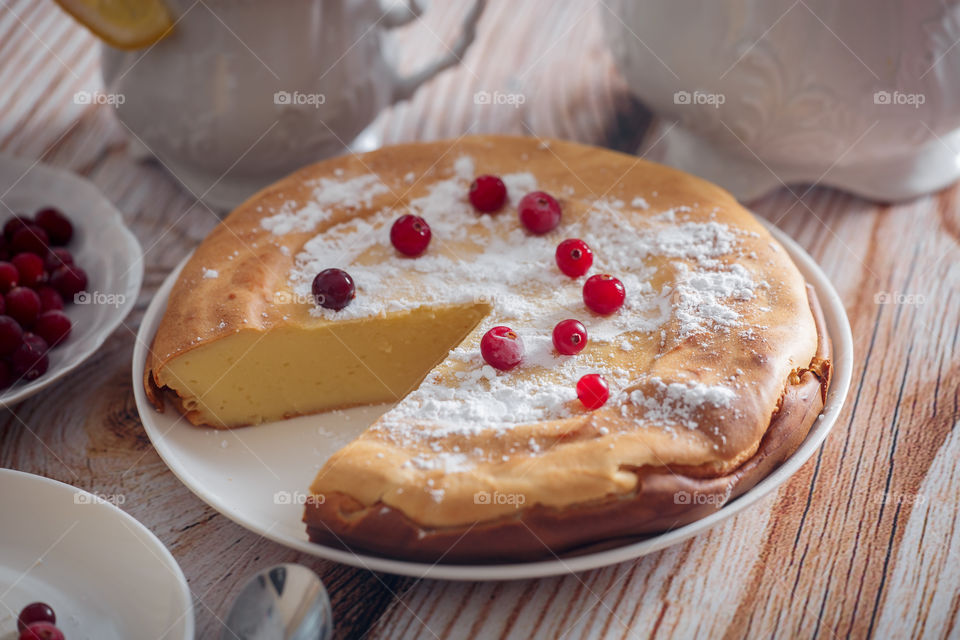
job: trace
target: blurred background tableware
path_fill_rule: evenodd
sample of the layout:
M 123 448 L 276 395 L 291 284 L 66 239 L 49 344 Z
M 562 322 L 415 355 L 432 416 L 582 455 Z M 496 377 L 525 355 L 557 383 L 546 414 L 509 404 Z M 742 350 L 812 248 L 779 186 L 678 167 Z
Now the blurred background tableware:
M 438 43 L 438 58 L 411 75 L 399 76 L 390 63 L 394 58 L 384 32 L 416 19 L 423 9 L 417 1 L 380 3 L 376 0 L 285 0 L 281 2 L 221 0 L 166 0 L 175 24 L 168 35 L 143 50 L 122 50 L 103 44 L 102 72 L 107 100 L 111 98 L 137 152 L 155 156 L 190 191 L 213 207 L 230 209 L 264 186 L 305 165 L 346 151 L 352 142 L 385 106 L 410 97 L 420 85 L 460 60 L 471 43 L 486 0 L 475 0 L 465 16 L 459 38 L 449 49 Z
M 323 584 L 315 572 L 301 565 L 290 563 L 284 563 L 267 568 L 252 576 L 235 599 L 227 616 L 221 638 L 225 640 L 326 640 L 332 636 L 333 628 L 332 610 L 328 596 Z
M 632 91 L 662 118 L 654 139 L 661 138 L 655 158 L 718 183 L 742 200 L 751 200 L 786 184 L 820 182 L 878 200 L 902 200 L 946 187 L 960 175 L 960 5 L 933 0 L 854 0 L 840 3 L 827 0 L 726 0 L 704 3 L 693 0 L 611 0 L 601 14 L 614 56 Z

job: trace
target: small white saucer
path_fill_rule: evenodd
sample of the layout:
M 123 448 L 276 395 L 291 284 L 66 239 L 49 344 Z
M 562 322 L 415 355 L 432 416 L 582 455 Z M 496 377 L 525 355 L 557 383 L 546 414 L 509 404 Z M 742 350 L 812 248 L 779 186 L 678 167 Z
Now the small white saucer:
M 134 637 L 162 640 L 193 640 L 194 622 L 191 593 L 178 564 L 161 542 L 138 521 L 109 502 L 123 502 L 123 496 L 96 496 L 52 479 L 0 468 L 0 638 L 16 637 L 16 618 L 23 606 L 41 600 L 55 609 L 57 625 L 69 639 L 126 640 Z

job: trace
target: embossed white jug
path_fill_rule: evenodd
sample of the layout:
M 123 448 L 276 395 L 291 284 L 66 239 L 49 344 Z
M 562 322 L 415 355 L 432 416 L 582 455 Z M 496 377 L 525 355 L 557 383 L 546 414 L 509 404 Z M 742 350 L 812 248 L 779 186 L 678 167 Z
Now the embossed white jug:
M 341 153 L 387 104 L 409 97 L 422 83 L 458 61 L 471 43 L 485 0 L 476 0 L 468 12 L 458 42 L 441 57 L 409 77 L 399 77 L 387 60 L 382 31 L 409 22 L 421 13 L 416 1 L 384 8 L 375 0 L 204 0 L 167 0 L 176 20 L 173 33 L 154 46 L 140 51 L 121 51 L 103 46 L 102 70 L 106 91 L 124 96 L 117 104 L 118 117 L 129 131 L 133 144 L 156 156 L 189 190 L 213 206 L 230 209 L 264 186 L 309 163 Z
M 824 183 L 878 200 L 901 200 L 942 188 L 960 177 L 960 4 L 945 0 L 713 0 L 611 0 L 601 10 L 615 59 L 632 90 L 663 119 L 651 156 L 721 184 L 742 200 L 750 200 L 786 183 Z

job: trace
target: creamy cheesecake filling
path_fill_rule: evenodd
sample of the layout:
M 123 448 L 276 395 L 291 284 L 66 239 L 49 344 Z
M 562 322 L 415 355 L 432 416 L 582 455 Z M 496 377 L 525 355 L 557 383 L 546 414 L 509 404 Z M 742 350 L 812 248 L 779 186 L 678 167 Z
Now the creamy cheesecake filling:
M 211 426 L 228 427 L 269 422 L 294 416 L 347 407 L 398 401 L 419 385 L 426 375 L 455 348 L 491 309 L 485 303 L 465 306 L 427 307 L 374 319 L 317 324 L 313 326 L 275 328 L 266 332 L 243 331 L 196 348 L 170 362 L 156 374 L 158 383 L 178 393 L 183 409 Z

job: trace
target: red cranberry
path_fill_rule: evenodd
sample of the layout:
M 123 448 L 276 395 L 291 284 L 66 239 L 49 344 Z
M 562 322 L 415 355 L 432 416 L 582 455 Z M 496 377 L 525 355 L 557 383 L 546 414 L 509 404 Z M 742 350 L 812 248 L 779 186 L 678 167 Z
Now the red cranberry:
M 573 319 L 567 319 L 560 322 L 555 326 L 552 336 L 554 346 L 559 353 L 566 355 L 574 355 L 583 350 L 587 343 L 587 333 L 583 324 L 577 320 Z
M 45 230 L 49 238 L 51 244 L 59 246 L 65 245 L 71 240 L 74 231 L 71 221 L 61 212 L 55 208 L 50 207 L 41 210 L 35 214 L 35 223 Z
M 33 332 L 40 336 L 51 347 L 55 346 L 69 337 L 71 329 L 71 321 L 62 311 L 54 310 L 41 313 L 38 317 L 33 328 Z
M 586 274 L 592 265 L 593 261 L 593 253 L 589 246 L 583 241 L 579 239 L 566 239 L 559 244 L 556 250 L 555 256 L 556 262 L 561 272 L 570 277 L 575 278 Z
M 492 213 L 503 207 L 507 197 L 506 186 L 498 176 L 490 175 L 480 175 L 470 184 L 469 196 L 470 202 L 479 211 L 485 213 Z
M 52 272 L 57 268 L 64 265 L 74 265 L 74 259 L 71 253 L 67 248 L 57 247 L 49 250 L 44 259 L 44 264 L 45 268 L 48 272 Z
M 328 268 L 319 273 L 315 278 L 312 284 L 312 292 L 318 305 L 335 310 L 343 309 L 354 299 L 356 294 L 354 281 L 348 273 L 340 269 L 334 268 Z
M 576 386 L 577 395 L 584 407 L 590 410 L 594 410 L 604 405 L 607 401 L 609 397 L 609 388 L 607 383 L 601 375 L 597 374 L 587 374 L 580 378 Z
M 8 242 L 12 241 L 14 234 L 25 226 L 31 223 L 28 218 L 21 216 L 14 216 L 5 223 L 3 227 L 3 234 L 6 241 Z
M 20 632 L 19 640 L 65 640 L 65 636 L 60 629 L 50 622 L 36 622 L 29 625 L 27 628 Z
M 0 315 L 0 356 L 5 356 L 9 355 L 21 345 L 23 340 L 23 331 L 20 325 L 14 318 L 4 315 Z
M 10 360 L 14 374 L 18 379 L 22 378 L 29 381 L 35 380 L 46 372 L 49 366 L 48 353 L 49 347 L 43 339 L 33 333 L 23 333 L 23 343 L 13 353 Z
M 22 253 L 13 257 L 11 262 L 17 269 L 19 276 L 19 285 L 30 287 L 36 287 L 43 280 L 45 275 L 44 266 L 44 260 L 38 255 L 31 253 Z
M 86 273 L 79 267 L 72 265 L 64 265 L 54 270 L 51 274 L 49 279 L 50 283 L 61 295 L 65 301 L 73 301 L 75 295 L 85 290 L 88 282 Z
M 625 298 L 625 289 L 620 280 L 608 274 L 598 274 L 587 279 L 583 286 L 583 300 L 587 307 L 598 314 L 607 315 L 614 313 L 623 305 Z
M 51 286 L 47 285 L 42 285 L 36 289 L 41 303 L 41 312 L 53 310 L 62 310 L 64 307 L 64 302 L 58 291 Z
M 6 309 L 7 315 L 19 322 L 22 327 L 28 327 L 32 325 L 40 312 L 41 306 L 40 299 L 36 292 L 26 287 L 16 287 L 7 293 L 5 297 Z
M 52 608 L 48 604 L 41 602 L 34 602 L 24 607 L 19 614 L 17 625 L 17 629 L 22 632 L 28 625 L 37 622 L 47 622 L 52 624 L 56 622 L 56 616 Z
M 521 222 L 528 230 L 535 234 L 544 234 L 556 228 L 560 221 L 561 215 L 561 208 L 558 202 L 550 195 L 541 191 L 537 191 L 525 195 L 521 200 L 518 207 L 518 211 Z
M 392 226 L 390 234 L 391 243 L 400 252 L 409 256 L 418 256 L 425 251 L 430 242 L 432 234 L 429 224 L 422 218 L 414 215 L 406 214 L 397 219 Z
M 0 292 L 5 293 L 19 284 L 19 272 L 16 266 L 9 262 L 0 262 Z
M 49 240 L 46 232 L 40 227 L 34 224 L 27 224 L 14 233 L 10 246 L 13 254 L 23 253 L 23 252 L 36 254 L 39 256 L 44 256 L 48 250 Z
M 499 370 L 506 371 L 514 368 L 522 361 L 524 354 L 524 346 L 521 338 L 511 328 L 504 326 L 498 326 L 487 331 L 481 339 L 480 348 L 483 359 L 490 365 Z
M 5 315 L 6 313 L 6 307 L 5 298 L 2 296 L 0 296 L 0 315 Z
M 4 236 L 0 235 L 0 260 L 7 261 L 11 256 L 10 248 L 9 244 Z

